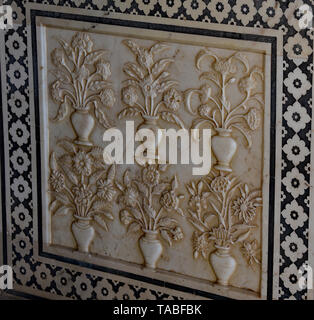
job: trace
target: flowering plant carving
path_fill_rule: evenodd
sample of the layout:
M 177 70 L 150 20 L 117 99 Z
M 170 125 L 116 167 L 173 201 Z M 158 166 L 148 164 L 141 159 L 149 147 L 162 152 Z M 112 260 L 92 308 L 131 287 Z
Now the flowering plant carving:
M 51 83 L 50 90 L 51 95 L 54 101 L 59 104 L 57 115 L 53 120 L 58 121 L 63 120 L 68 113 L 70 107 L 75 110 L 86 113 L 93 107 L 95 116 L 99 123 L 105 128 L 112 127 L 102 107 L 111 108 L 115 102 L 115 96 L 109 78 L 111 74 L 110 63 L 104 59 L 104 56 L 109 53 L 105 50 L 93 50 L 93 42 L 87 33 L 78 33 L 73 36 L 71 44 L 59 39 L 61 47 L 53 50 L 51 56 L 52 61 L 56 68 L 53 72 L 57 80 Z
M 128 78 L 124 82 L 124 86 L 122 90 L 122 101 L 128 106 L 119 113 L 119 118 L 124 117 L 132 117 L 140 115 L 145 118 L 145 116 L 152 117 L 156 117 L 163 120 L 177 125 L 184 128 L 184 124 L 176 112 L 180 108 L 182 101 L 181 93 L 173 87 L 177 82 L 173 80 L 169 80 L 170 73 L 165 70 L 175 60 L 171 58 L 162 58 L 156 61 L 154 56 L 163 51 L 169 49 L 167 45 L 160 43 L 156 43 L 149 48 L 140 47 L 136 42 L 129 40 L 122 41 L 132 52 L 136 58 L 136 62 L 127 62 L 124 66 L 124 71 Z
M 76 219 L 89 220 L 93 220 L 101 227 L 107 231 L 108 229 L 107 221 L 115 219 L 111 212 L 111 203 L 114 199 L 116 194 L 116 189 L 114 185 L 115 173 L 115 165 L 111 165 L 107 171 L 102 161 L 102 149 L 99 147 L 93 147 L 85 150 L 68 140 L 63 140 L 58 143 L 66 152 L 58 157 L 53 151 L 50 156 L 50 176 L 48 181 L 52 200 L 49 207 L 50 211 L 57 215 L 64 215 L 71 212 Z
M 238 243 L 242 243 L 245 249 L 249 247 L 245 241 L 250 235 L 252 228 L 257 227 L 252 224 L 257 214 L 258 209 L 261 205 L 262 198 L 259 195 L 260 191 L 250 191 L 248 185 L 238 182 L 236 178 L 229 175 L 225 175 L 218 173 L 197 182 L 193 182 L 189 185 L 187 185 L 187 189 L 190 195 L 189 204 L 189 210 L 190 216 L 188 220 L 193 225 L 196 230 L 193 236 L 193 242 L 194 258 L 201 256 L 206 258 L 211 251 L 210 242 L 213 241 L 216 248 L 229 248 Z M 253 252 L 253 247 L 250 252 L 241 250 L 247 256 Z M 253 258 L 250 258 L 251 261 L 257 261 Z
M 263 79 L 263 73 L 259 68 L 255 67 L 250 70 L 246 56 L 242 53 L 238 52 L 226 58 L 219 57 L 208 49 L 203 49 L 198 54 L 196 58 L 196 68 L 201 71 L 201 63 L 205 57 L 211 58 L 210 69 L 200 75 L 200 79 L 207 82 L 198 89 L 190 89 L 185 92 L 185 101 L 188 111 L 194 115 L 198 115 L 198 117 L 193 123 L 193 128 L 197 128 L 204 124 L 208 124 L 214 129 L 223 129 L 231 132 L 235 128 L 246 138 L 249 148 L 252 143 L 249 130 L 254 131 L 260 126 L 261 118 L 261 113 L 259 109 L 264 106 L 262 94 L 256 91 L 258 81 Z M 237 84 L 239 90 L 243 96 L 242 101 L 234 105 L 230 97 L 228 98 L 228 92 L 231 84 Z M 201 104 L 195 109 L 192 105 L 192 95 L 198 95 Z M 236 73 L 240 74 L 240 69 L 237 62 L 243 65 L 245 70 L 245 74 L 239 78 L 235 76 Z M 214 94 L 215 89 L 219 90 Z
M 140 180 L 130 178 L 129 171 L 125 171 L 123 179 L 123 184 L 115 183 L 122 193 L 118 199 L 123 208 L 120 213 L 120 219 L 123 224 L 128 226 L 128 232 L 135 232 L 140 231 L 145 232 L 150 231 L 155 232 L 159 232 L 162 238 L 171 246 L 173 240 L 177 241 L 183 238 L 183 233 L 181 228 L 178 224 L 177 220 L 168 215 L 172 213 L 177 213 L 183 216 L 183 212 L 179 206 L 179 202 L 183 195 L 177 195 L 178 182 L 175 175 L 170 182 L 161 179 L 161 172 L 167 169 L 165 165 L 148 165 L 142 169 Z

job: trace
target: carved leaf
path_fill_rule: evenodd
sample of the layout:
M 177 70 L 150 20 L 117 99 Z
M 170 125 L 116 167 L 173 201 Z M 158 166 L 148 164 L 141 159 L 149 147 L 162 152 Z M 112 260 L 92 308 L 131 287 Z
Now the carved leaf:
M 160 73 L 164 71 L 168 64 L 169 64 L 175 60 L 168 58 L 164 58 L 166 59 L 162 59 L 155 63 L 152 69 L 152 74 L 155 76 L 159 75 Z
M 155 195 L 160 195 L 168 186 L 169 188 L 169 183 L 160 183 L 154 187 L 152 193 Z
M 184 125 L 178 116 L 173 113 L 167 111 L 163 111 L 161 112 L 160 113 L 161 119 L 163 119 L 165 121 L 172 123 L 177 124 L 179 127 L 184 128 Z
M 165 229 L 161 230 L 160 231 L 161 237 L 165 240 L 166 240 L 169 245 L 172 246 L 172 242 L 171 237 L 167 231 L 168 230 L 163 230 Z
M 55 210 L 58 204 L 58 201 L 56 200 L 52 201 L 51 202 L 49 205 L 49 210 L 52 212 Z
M 241 242 L 248 238 L 248 237 L 250 234 L 250 230 L 249 230 L 241 235 L 239 235 L 239 236 L 236 240 L 236 242 Z
M 70 82 L 71 81 L 69 76 L 63 71 L 59 69 L 57 70 L 53 70 L 51 71 L 60 82 L 63 82 L 63 84 L 69 84 Z
M 103 175 L 105 172 L 106 171 L 99 169 L 101 170 L 97 170 L 93 173 L 92 174 L 89 178 L 89 184 L 92 185 L 96 183 Z
M 92 64 L 96 62 L 98 60 L 105 54 L 108 53 L 104 50 L 97 50 L 99 51 L 95 51 L 88 54 L 85 58 L 84 63 L 88 64 Z
M 139 46 L 134 42 L 130 40 L 124 40 L 123 43 L 131 49 L 131 50 L 136 56 L 141 54 L 141 51 Z
M 78 179 L 74 172 L 68 167 L 67 166 L 63 166 L 62 169 L 70 182 L 75 185 L 79 184 L 78 183 Z
M 59 40 L 60 45 L 62 46 L 66 54 L 70 59 L 72 56 L 73 51 L 71 47 L 68 43 L 61 39 L 62 40 Z
M 140 211 L 138 209 L 134 208 L 130 208 L 130 210 L 133 215 L 135 219 L 140 220 L 142 219 L 142 215 Z
M 134 182 L 138 188 L 138 189 L 146 198 L 148 195 L 148 187 L 144 184 L 143 183 L 138 181 L 134 181 Z
M 51 120 L 54 121 L 59 121 L 63 120 L 66 116 L 68 112 L 68 103 L 67 105 L 66 99 L 61 103 L 60 103 L 57 113 L 56 117 Z
M 175 219 L 166 217 L 165 218 L 161 218 L 158 223 L 159 226 L 164 227 L 169 227 L 173 224 L 178 222 Z
M 62 194 L 63 193 L 51 192 L 55 197 L 56 199 L 57 200 L 64 204 L 68 204 L 69 202 L 69 201 L 66 195 Z
M 178 188 L 178 184 L 176 175 L 175 175 L 171 183 L 171 186 L 173 190 L 176 190 Z
M 105 212 L 107 211 L 101 213 L 105 216 L 103 217 L 105 217 L 110 220 L 114 220 L 114 219 L 113 215 L 109 212 Z
M 94 215 L 94 219 L 104 230 L 108 231 L 108 227 L 106 222 L 98 215 Z
M 196 229 L 202 232 L 205 232 L 206 230 L 202 225 L 192 219 L 188 218 L 189 222 L 193 225 L 194 225 Z
M 131 77 L 138 79 L 142 79 L 144 78 L 144 74 L 140 67 L 138 67 L 135 63 L 129 62 L 127 63 L 126 63 L 123 69 L 124 72 Z
M 157 43 L 153 45 L 150 49 L 150 53 L 155 54 L 156 54 L 166 49 L 170 49 L 168 48 L 170 47 L 162 43 Z
M 101 125 L 106 129 L 107 129 L 111 127 L 111 125 L 107 118 L 106 114 L 102 111 L 100 107 L 97 106 L 97 104 L 95 104 L 95 108 L 94 109 L 96 118 L 98 121 L 100 125 Z
M 158 90 L 158 93 L 162 93 L 166 91 L 173 86 L 177 84 L 177 82 L 172 80 L 168 80 L 168 81 L 163 82 L 160 86 Z
M 94 91 L 98 91 L 104 88 L 108 83 L 107 81 L 99 80 L 95 80 L 97 81 L 92 81 L 89 86 L 89 90 Z
M 51 170 L 57 170 L 58 165 L 57 164 L 56 157 L 54 152 L 52 152 L 50 158 L 50 166 Z
M 134 117 L 138 115 L 140 115 L 140 113 L 138 109 L 133 107 L 128 107 L 124 109 L 118 114 L 118 118 L 120 119 L 124 117 Z
M 98 201 L 94 201 L 92 207 L 92 208 L 96 210 L 100 210 L 106 208 L 108 206 L 107 202 L 106 202 L 102 200 L 96 200 Z
M 59 216 L 64 216 L 68 214 L 70 210 L 71 211 L 73 209 L 66 206 L 61 206 L 55 211 L 54 215 Z
M 71 142 L 67 140 L 60 140 L 59 142 L 58 140 L 58 145 L 63 148 L 63 149 L 69 153 L 76 153 L 77 149 L 75 145 Z
M 124 185 L 128 187 L 129 185 L 130 187 L 131 183 L 129 176 L 129 172 L 127 169 L 124 174 L 123 181 L 124 181 Z
M 140 224 L 136 223 L 138 222 L 134 222 L 130 224 L 128 228 L 128 232 L 131 233 L 131 232 L 135 232 L 139 231 L 141 227 Z
M 116 168 L 115 165 L 111 165 L 108 172 L 107 176 L 107 180 L 111 182 L 114 180 L 116 172 Z

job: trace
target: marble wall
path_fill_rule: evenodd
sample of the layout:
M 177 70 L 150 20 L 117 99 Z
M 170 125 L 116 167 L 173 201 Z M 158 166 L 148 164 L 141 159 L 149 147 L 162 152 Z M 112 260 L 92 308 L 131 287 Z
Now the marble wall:
M 1 228 L 2 264 L 12 265 L 14 272 L 14 292 L 27 297 L 37 296 L 54 299 L 313 299 L 313 290 L 300 287 L 298 281 L 306 264 L 314 267 L 311 207 L 311 132 L 313 80 L 313 29 L 301 25 L 300 7 L 311 1 L 188 1 L 175 0 L 155 1 L 5 1 L 14 8 L 14 27 L 1 31 L 1 68 L 2 118 L 1 144 L 2 214 Z M 127 120 L 134 120 L 135 129 L 212 128 L 212 170 L 205 176 L 193 175 L 192 165 L 173 165 L 105 164 L 103 158 L 105 129 L 117 128 L 124 132 Z

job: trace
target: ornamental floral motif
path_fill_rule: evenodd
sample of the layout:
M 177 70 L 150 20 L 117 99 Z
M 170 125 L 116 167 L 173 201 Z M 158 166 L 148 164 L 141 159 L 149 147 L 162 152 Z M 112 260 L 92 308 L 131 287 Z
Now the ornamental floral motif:
M 198 54 L 196 58 L 196 66 L 199 71 L 202 67 L 202 61 L 206 58 L 210 58 L 210 69 L 200 75 L 200 79 L 207 82 L 199 89 L 190 89 L 185 92 L 185 101 L 188 111 L 194 115 L 198 115 L 200 117 L 194 120 L 192 127 L 197 128 L 208 123 L 214 130 L 221 129 L 231 132 L 235 129 L 239 131 L 246 139 L 250 147 L 252 143 L 250 134 L 248 130 L 255 131 L 260 127 L 261 109 L 264 105 L 262 92 L 257 92 L 258 83 L 263 79 L 263 73 L 259 68 L 255 67 L 249 70 L 248 60 L 244 54 L 238 52 L 226 58 L 220 58 L 208 49 L 203 49 Z M 239 104 L 234 104 L 226 97 L 231 85 L 237 85 L 239 90 L 243 96 L 242 100 Z M 192 95 L 198 95 L 200 102 L 199 107 L 192 106 Z M 242 74 L 241 64 L 245 70 Z
M 51 54 L 51 59 L 56 68 L 53 72 L 56 78 L 50 85 L 50 93 L 52 98 L 59 106 L 56 116 L 53 121 L 61 121 L 66 117 L 71 107 L 76 112 L 80 112 L 88 115 L 93 107 L 95 117 L 99 124 L 106 128 L 110 128 L 111 124 L 108 120 L 103 107 L 110 108 L 115 104 L 115 95 L 110 81 L 108 80 L 111 74 L 110 63 L 103 58 L 109 53 L 105 50 L 93 50 L 93 42 L 89 35 L 85 33 L 78 33 L 73 36 L 71 44 L 63 40 L 59 40 L 61 48 L 54 49 Z M 88 139 L 88 137 L 82 137 L 80 126 L 72 115 L 71 122 L 76 133 L 81 140 Z M 86 122 L 91 124 L 91 131 L 93 128 L 93 121 L 86 116 Z
M 210 173 L 212 174 L 204 179 L 195 182 L 193 181 L 186 187 L 190 195 L 189 204 L 189 212 L 190 216 L 188 220 L 196 230 L 192 238 L 194 255 L 195 258 L 201 256 L 206 259 L 208 255 L 212 250 L 211 241 L 216 248 L 229 249 L 239 243 L 243 245 L 247 250 L 242 252 L 251 261 L 256 259 L 250 256 L 257 250 L 257 246 L 249 246 L 245 241 L 251 235 L 251 229 L 256 227 L 253 222 L 258 213 L 258 209 L 261 205 L 262 199 L 259 195 L 260 191 L 250 191 L 248 185 L 237 181 L 237 179 L 229 174 L 225 175 L 221 173 Z M 249 247 L 251 251 L 248 252 Z
M 129 40 L 122 41 L 136 57 L 136 62 L 127 62 L 124 66 L 123 71 L 129 78 L 123 82 L 125 86 L 122 89 L 122 102 L 128 106 L 119 113 L 119 118 L 139 116 L 146 117 L 154 117 L 177 125 L 183 128 L 184 124 L 176 112 L 181 107 L 182 97 L 180 92 L 175 89 L 176 81 L 169 79 L 170 75 L 166 70 L 169 65 L 174 62 L 174 58 L 162 58 L 156 61 L 156 55 L 171 48 L 162 43 L 156 43 L 149 48 L 140 47 L 136 42 Z
M 58 156 L 53 151 L 50 156 L 50 176 L 48 180 L 51 195 L 50 212 L 56 215 L 64 215 L 71 212 L 76 220 L 93 220 L 103 229 L 108 230 L 107 220 L 113 220 L 113 216 L 111 213 L 111 203 L 116 194 L 116 189 L 114 185 L 115 171 L 115 165 L 111 165 L 107 170 L 102 161 L 102 149 L 98 147 L 89 147 L 84 149 L 69 140 L 63 140 L 59 142 L 60 147 L 65 151 L 62 155 Z M 83 41 L 80 46 L 85 46 Z
M 169 214 L 176 213 L 183 216 L 183 212 L 179 206 L 180 199 L 184 196 L 177 194 L 178 183 L 175 175 L 170 182 L 160 178 L 161 173 L 167 169 L 166 165 L 146 165 L 142 170 L 141 179 L 130 179 L 129 171 L 125 171 L 122 184 L 115 182 L 121 192 L 118 201 L 123 207 L 120 213 L 120 220 L 124 225 L 128 226 L 128 231 L 135 232 L 141 231 L 145 233 L 146 231 L 158 232 L 163 239 L 171 246 L 173 241 L 177 241 L 183 238 L 183 232 L 176 219 L 172 218 Z

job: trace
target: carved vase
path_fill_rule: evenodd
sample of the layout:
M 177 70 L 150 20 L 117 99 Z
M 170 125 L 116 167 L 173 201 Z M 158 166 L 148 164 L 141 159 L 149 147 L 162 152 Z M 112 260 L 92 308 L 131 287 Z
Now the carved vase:
M 159 231 L 154 231 L 144 230 L 144 235 L 140 238 L 139 243 L 140 248 L 144 258 L 145 265 L 146 267 L 155 269 L 156 268 L 156 264 L 162 253 L 163 248 L 161 243 L 159 239 L 157 238 L 159 233 L 157 232 Z
M 89 114 L 88 110 L 75 110 L 71 115 L 71 122 L 75 132 L 77 136 L 75 143 L 83 145 L 91 146 L 93 144 L 89 141 L 89 137 L 94 127 L 95 123 L 94 117 L 93 116 Z
M 91 219 L 89 218 L 85 218 L 77 216 L 75 216 L 76 220 L 72 223 L 72 229 L 73 235 L 76 241 L 78 250 L 79 251 L 87 253 L 89 251 L 89 247 L 94 237 L 95 233 L 95 232 L 94 228 L 90 225 Z
M 216 158 L 218 162 L 215 166 L 216 169 L 219 170 L 230 172 L 233 170 L 230 166 L 230 163 L 237 150 L 237 145 L 236 141 L 232 138 L 230 129 L 216 128 L 218 134 L 212 137 L 212 149 Z
M 235 270 L 237 265 L 236 261 L 230 254 L 230 247 L 222 247 L 216 246 L 216 250 L 211 254 L 209 259 L 217 278 L 217 282 L 222 285 L 228 285 L 230 277 L 231 277 Z
M 144 129 L 148 129 L 152 131 L 154 133 L 155 137 L 155 158 L 151 160 L 156 160 L 157 158 L 157 154 L 158 146 L 159 146 L 162 139 L 162 133 L 157 129 L 162 129 L 158 126 L 157 122 L 159 118 L 160 117 L 156 116 L 142 115 L 142 116 L 144 120 L 137 128 L 137 130 Z M 144 134 L 143 137 L 141 134 L 139 135 L 141 139 L 144 137 Z

